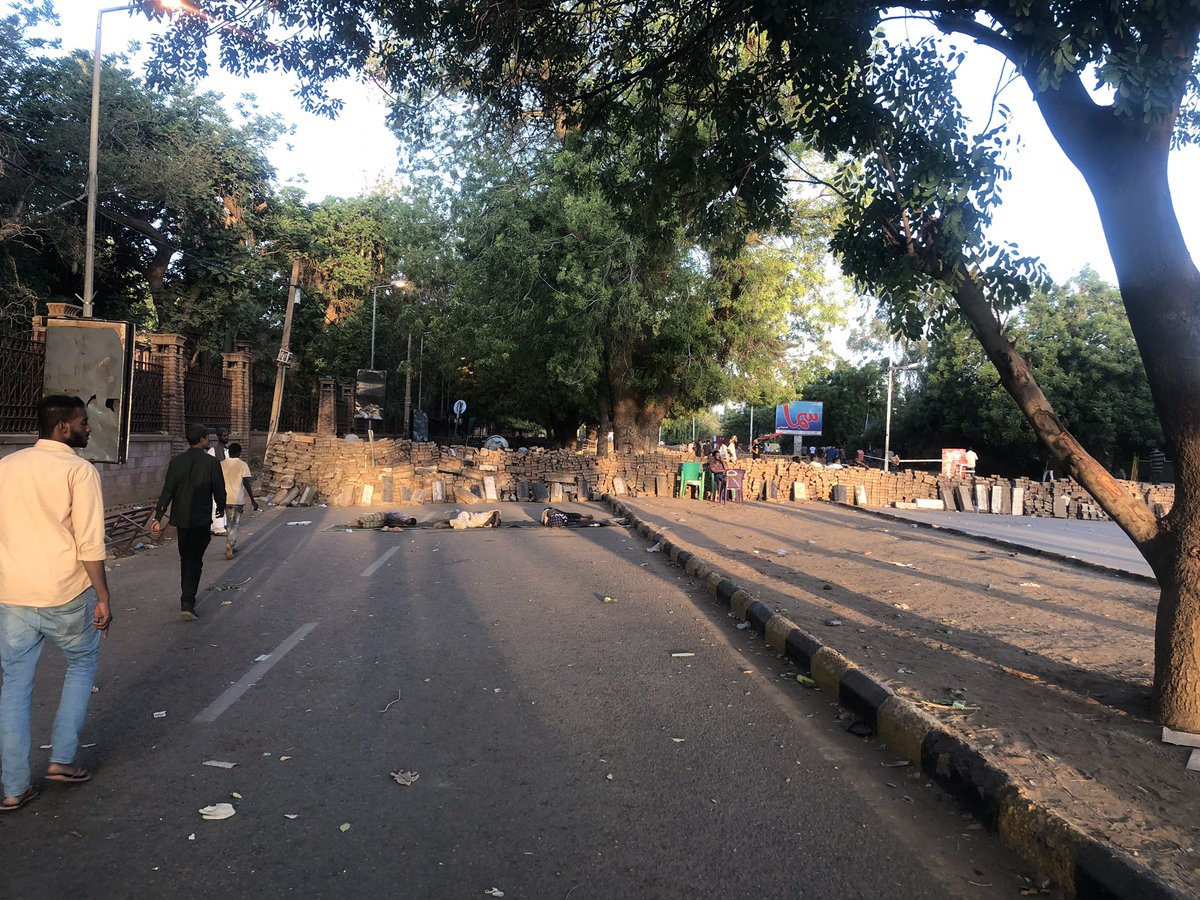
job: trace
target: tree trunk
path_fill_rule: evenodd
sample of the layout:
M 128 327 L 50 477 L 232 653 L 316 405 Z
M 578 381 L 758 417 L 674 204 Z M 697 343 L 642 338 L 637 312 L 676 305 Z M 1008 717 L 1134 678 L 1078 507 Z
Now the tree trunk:
M 1079 125 L 1068 115 L 1069 105 L 1047 100 L 1038 102 L 1055 134 L 1076 126 L 1075 142 L 1059 140 L 1086 180 L 1095 199 L 1130 324 L 1146 368 L 1149 385 L 1176 474 L 1174 507 L 1162 523 L 1159 538 L 1148 545 L 1134 539 L 1158 576 L 1161 593 L 1156 624 L 1154 701 L 1159 718 L 1170 727 L 1200 734 L 1200 412 L 1196 405 L 1200 390 L 1200 274 L 1190 256 L 1173 207 L 1167 173 L 1172 121 L 1150 124 L 1111 115 Z M 1080 131 L 1092 140 L 1078 140 Z
M 599 422 L 598 426 L 597 457 L 607 457 L 610 453 L 609 435 L 612 430 L 612 424 L 610 404 L 606 393 L 602 389 L 598 402 Z
M 643 399 L 622 388 L 613 388 L 613 415 L 614 448 L 617 453 L 651 453 L 658 449 L 659 431 L 669 402 L 659 398 L 649 401 Z
M 1161 593 L 1156 623 L 1154 700 L 1158 716 L 1169 727 L 1200 734 L 1200 412 L 1195 404 L 1200 388 L 1200 274 L 1190 256 L 1174 211 L 1167 174 L 1173 115 L 1151 123 L 1095 105 L 1077 77 L 1066 77 L 1058 88 L 1039 90 L 1036 71 L 1025 74 L 1049 128 L 1068 157 L 1083 175 L 1095 199 L 1130 324 L 1144 362 L 1153 399 L 1176 470 L 1175 502 L 1170 514 L 1153 530 L 1122 515 L 1112 515 L 1138 545 L 1158 578 Z M 1187 35 L 1187 46 L 1195 48 L 1195 33 Z M 1108 510 L 1104 493 L 1095 497 Z
M 578 445 L 578 424 L 571 422 L 558 421 L 551 424 L 551 432 L 556 448 L 561 449 L 576 450 Z

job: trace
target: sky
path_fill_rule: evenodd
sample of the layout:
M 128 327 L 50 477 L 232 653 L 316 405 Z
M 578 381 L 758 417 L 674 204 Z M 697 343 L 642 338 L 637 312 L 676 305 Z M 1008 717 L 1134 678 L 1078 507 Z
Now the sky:
M 994 241 L 1015 241 L 1023 253 L 1040 257 L 1055 280 L 1065 280 L 1088 264 L 1110 281 L 1116 280 L 1093 202 L 1083 180 L 1051 138 L 1024 82 L 1019 80 L 1008 86 L 1000 99 L 1012 109 L 1010 127 L 1020 140 L 1007 159 L 1013 176 L 1003 189 L 1003 203 L 995 217 L 990 235 Z M 224 94 L 230 106 L 244 93 L 256 94 L 261 109 L 277 111 L 295 125 L 296 133 L 277 144 L 269 155 L 282 183 L 302 183 L 313 201 L 329 196 L 356 196 L 382 180 L 403 180 L 403 173 L 396 173 L 397 139 L 385 126 L 386 106 L 382 92 L 374 85 L 345 81 L 332 90 L 345 101 L 345 109 L 335 122 L 303 111 L 291 92 L 292 86 L 286 77 L 262 76 L 243 79 L 218 71 L 213 58 L 212 72 L 201 87 Z M 1200 147 L 1190 147 L 1171 156 L 1170 175 L 1177 213 L 1194 258 L 1200 258 L 1200 206 L 1185 199 L 1200 197 Z M 1000 70 L 1001 58 L 993 51 L 960 40 L 960 48 L 968 50 L 968 59 L 960 76 L 962 97 L 968 114 L 984 115 Z M 54 0 L 63 22 L 57 33 L 66 49 L 93 48 L 96 9 L 116 4 L 111 0 Z M 104 15 L 103 46 L 105 54 L 125 49 L 130 40 L 144 40 L 158 27 L 120 11 Z

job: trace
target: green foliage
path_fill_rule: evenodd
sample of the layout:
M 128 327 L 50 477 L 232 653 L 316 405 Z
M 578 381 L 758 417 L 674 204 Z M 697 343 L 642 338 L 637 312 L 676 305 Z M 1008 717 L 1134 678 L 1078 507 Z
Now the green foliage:
M 1163 444 L 1163 436 L 1154 411 L 1144 369 L 1117 290 L 1088 268 L 1067 282 L 1035 295 L 1015 316 L 1008 329 L 1018 348 L 1029 357 L 1039 382 L 1064 423 L 1101 463 L 1112 469 L 1127 467 L 1132 456 Z M 931 342 L 920 390 L 898 409 L 900 418 L 893 429 L 923 453 L 935 453 L 943 446 L 976 446 L 1014 473 L 1040 475 L 1042 459 L 1036 436 L 1001 386 L 998 375 L 964 324 L 946 329 Z

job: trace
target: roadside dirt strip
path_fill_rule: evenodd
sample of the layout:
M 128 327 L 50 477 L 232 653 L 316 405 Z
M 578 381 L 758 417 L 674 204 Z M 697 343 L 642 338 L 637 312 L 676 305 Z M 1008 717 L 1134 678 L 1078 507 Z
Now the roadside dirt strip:
M 1200 773 L 1185 771 L 1187 749 L 1163 745 L 1149 713 L 1156 589 L 1142 581 L 1108 576 L 1063 562 L 882 519 L 832 504 L 712 504 L 707 502 L 623 497 L 608 503 L 746 621 L 817 686 L 833 694 L 883 741 L 909 758 L 1053 880 L 1078 897 L 1192 897 L 1200 895 Z

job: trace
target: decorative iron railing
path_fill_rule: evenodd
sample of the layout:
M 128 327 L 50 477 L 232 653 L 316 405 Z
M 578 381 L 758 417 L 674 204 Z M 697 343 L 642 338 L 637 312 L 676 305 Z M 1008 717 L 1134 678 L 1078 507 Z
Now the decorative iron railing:
M 41 342 L 12 337 L 0 336 L 0 433 L 22 433 L 37 432 L 36 406 L 41 394 L 44 376 L 45 345 Z
M 133 393 L 131 415 L 131 431 L 135 433 L 161 433 L 167 429 L 163 403 L 164 379 L 164 370 L 162 365 L 137 359 L 134 368 Z
M 204 424 L 217 427 L 230 427 L 232 423 L 231 406 L 232 385 L 230 380 L 217 372 L 211 372 L 193 368 L 188 370 L 185 375 L 185 419 L 187 424 Z

